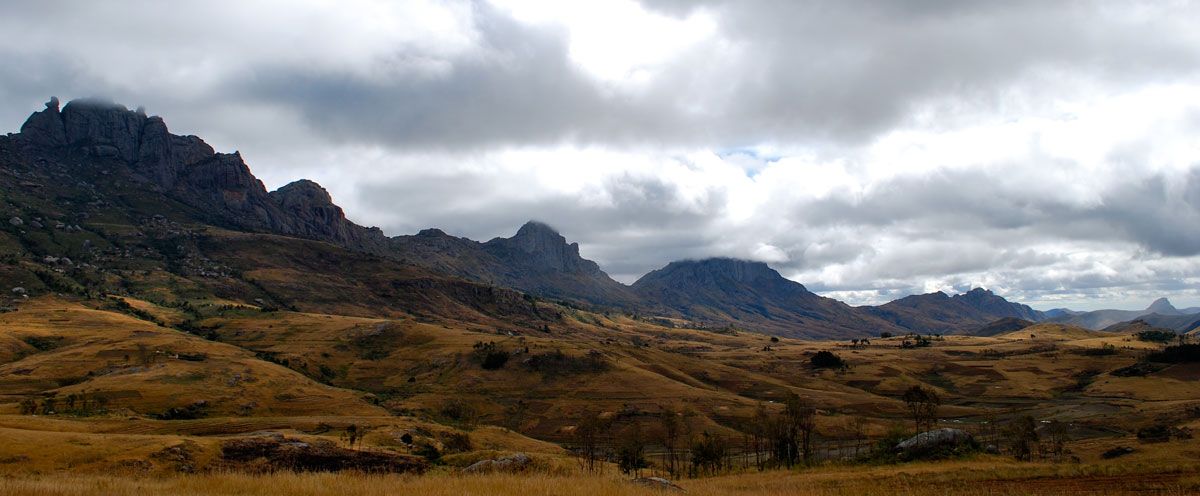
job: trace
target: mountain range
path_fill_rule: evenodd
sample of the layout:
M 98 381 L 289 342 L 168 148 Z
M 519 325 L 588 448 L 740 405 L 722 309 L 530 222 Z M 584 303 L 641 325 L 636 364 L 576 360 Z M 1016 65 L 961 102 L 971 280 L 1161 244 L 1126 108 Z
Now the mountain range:
M 1142 310 L 1121 310 L 1109 309 L 1081 312 L 1062 310 L 1055 312 L 1047 318 L 1048 321 L 1073 325 L 1095 330 L 1100 330 L 1119 327 L 1123 324 L 1138 320 L 1155 327 L 1169 329 L 1179 332 L 1188 332 L 1200 326 L 1200 308 L 1177 309 L 1167 298 L 1159 298 Z
M 883 305 L 856 307 L 814 293 L 760 262 L 721 258 L 675 261 L 627 286 L 616 281 L 549 225 L 531 220 L 512 236 L 483 242 L 452 236 L 434 227 L 411 235 L 388 237 L 380 229 L 354 224 L 320 184 L 301 179 L 269 192 L 251 172 L 239 153 L 217 153 L 199 137 L 171 134 L 162 118 L 102 100 L 74 100 L 61 108 L 53 97 L 42 111 L 34 112 L 17 133 L 0 138 L 1 187 L 5 197 L 3 250 L 12 254 L 0 274 L 23 291 L 69 287 L 84 291 L 153 291 L 155 284 L 204 290 L 230 299 L 253 297 L 280 304 L 383 308 L 403 312 L 453 312 L 488 319 L 545 319 L 531 298 L 679 320 L 705 327 L 731 326 L 783 336 L 813 338 L 869 337 L 883 332 L 958 333 L 978 331 L 1001 319 L 1035 322 L 1047 319 L 1098 328 L 1150 314 L 1182 318 L 1184 313 L 1157 302 L 1144 312 L 1040 312 L 980 288 L 952 296 L 941 292 L 909 296 Z M 161 266 L 171 275 L 154 282 L 136 274 L 138 264 Z M 71 267 L 61 267 L 61 259 L 73 260 Z

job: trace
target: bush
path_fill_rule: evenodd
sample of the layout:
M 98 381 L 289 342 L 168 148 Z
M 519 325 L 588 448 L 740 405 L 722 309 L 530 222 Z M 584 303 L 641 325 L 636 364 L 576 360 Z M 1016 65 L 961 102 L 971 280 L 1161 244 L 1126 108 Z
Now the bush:
M 1117 351 L 1116 347 L 1108 342 L 1097 348 L 1086 348 L 1080 351 L 1080 354 L 1087 356 L 1106 356 L 1115 355 Z
M 60 346 L 64 338 L 60 336 L 26 336 L 21 339 L 26 343 L 39 351 L 47 351 L 52 350 Z
M 189 420 L 202 418 L 206 415 L 206 411 L 208 407 L 208 403 L 204 399 L 193 403 L 185 407 L 173 407 L 162 413 L 154 416 L 161 420 Z
M 1200 362 L 1200 344 L 1181 344 L 1179 345 L 1169 346 L 1161 351 L 1155 352 L 1147 355 L 1146 359 L 1151 362 L 1166 363 L 1189 363 Z
M 506 350 L 501 349 L 493 342 L 477 342 L 473 348 L 472 359 L 481 366 L 484 370 L 495 370 L 503 368 L 510 358 L 512 354 Z
M 810 360 L 811 366 L 815 369 L 833 368 L 834 369 L 843 369 L 847 367 L 846 363 L 838 356 L 832 352 L 823 350 L 816 353 Z
M 1165 343 L 1169 343 L 1175 340 L 1178 336 L 1175 332 L 1167 330 L 1145 330 L 1139 332 L 1135 335 L 1138 340 L 1148 342 Z
M 584 356 L 577 356 L 564 353 L 560 350 L 534 355 L 524 361 L 525 365 L 532 370 L 548 375 L 570 375 L 584 373 L 595 373 L 604 371 L 609 368 L 609 364 L 600 352 L 594 350 L 590 351 Z

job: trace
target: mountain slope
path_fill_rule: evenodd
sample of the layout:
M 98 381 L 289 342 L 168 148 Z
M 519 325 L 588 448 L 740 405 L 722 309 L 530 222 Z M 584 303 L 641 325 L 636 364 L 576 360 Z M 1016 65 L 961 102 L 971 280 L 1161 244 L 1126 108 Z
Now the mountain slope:
M 817 338 L 841 338 L 877 335 L 881 331 L 895 331 L 896 326 L 875 318 L 839 301 L 814 294 L 800 284 L 785 278 L 764 263 L 722 258 L 678 261 L 646 274 L 632 285 L 633 290 L 640 296 L 698 320 L 713 323 L 737 323 L 783 336 Z
M 1042 320 L 1043 314 L 1023 304 L 1010 302 L 988 290 L 976 288 L 966 293 L 950 296 L 942 292 L 908 296 L 876 307 L 861 307 L 868 313 L 908 330 L 921 333 L 961 333 L 975 331 L 988 332 L 987 325 L 1001 319 L 1016 319 L 1026 321 Z

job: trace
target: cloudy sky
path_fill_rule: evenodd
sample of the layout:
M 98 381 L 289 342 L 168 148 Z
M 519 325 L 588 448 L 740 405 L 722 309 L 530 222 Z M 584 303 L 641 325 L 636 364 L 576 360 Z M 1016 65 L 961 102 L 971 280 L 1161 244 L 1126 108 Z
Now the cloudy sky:
M 163 116 L 175 133 L 200 135 L 221 151 L 239 150 L 270 189 L 304 177 L 324 184 L 352 220 L 403 235 L 431 225 L 475 240 L 510 234 L 528 218 L 555 226 L 619 281 L 627 282 L 674 259 L 720 255 L 762 260 L 815 291 L 860 305 L 935 290 L 960 291 L 979 284 L 1039 308 L 1139 307 L 1164 294 L 1181 306 L 1200 304 L 1200 34 L 1200 6 L 1191 2 L 1009 1 L 566 0 L 161 2 L 6 2 L 0 6 L 0 129 L 13 131 L 52 94 L 64 99 L 98 95 Z

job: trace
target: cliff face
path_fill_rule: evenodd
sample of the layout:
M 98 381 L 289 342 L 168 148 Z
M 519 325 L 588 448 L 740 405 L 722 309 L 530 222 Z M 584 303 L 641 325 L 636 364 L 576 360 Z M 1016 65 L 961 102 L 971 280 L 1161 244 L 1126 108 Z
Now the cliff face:
M 23 124 L 19 137 L 35 147 L 85 159 L 88 163 L 122 165 L 152 188 L 211 215 L 216 222 L 244 229 L 266 231 L 330 242 L 361 251 L 385 253 L 388 239 L 377 229 L 359 226 L 346 219 L 341 209 L 333 204 L 327 192 L 314 182 L 303 180 L 290 184 L 271 194 L 253 174 L 239 153 L 217 153 L 199 137 L 173 135 L 160 117 L 147 115 L 140 109 L 132 111 L 121 105 L 98 100 L 73 100 L 60 110 L 58 98 L 51 98 L 44 110 L 35 113 Z

